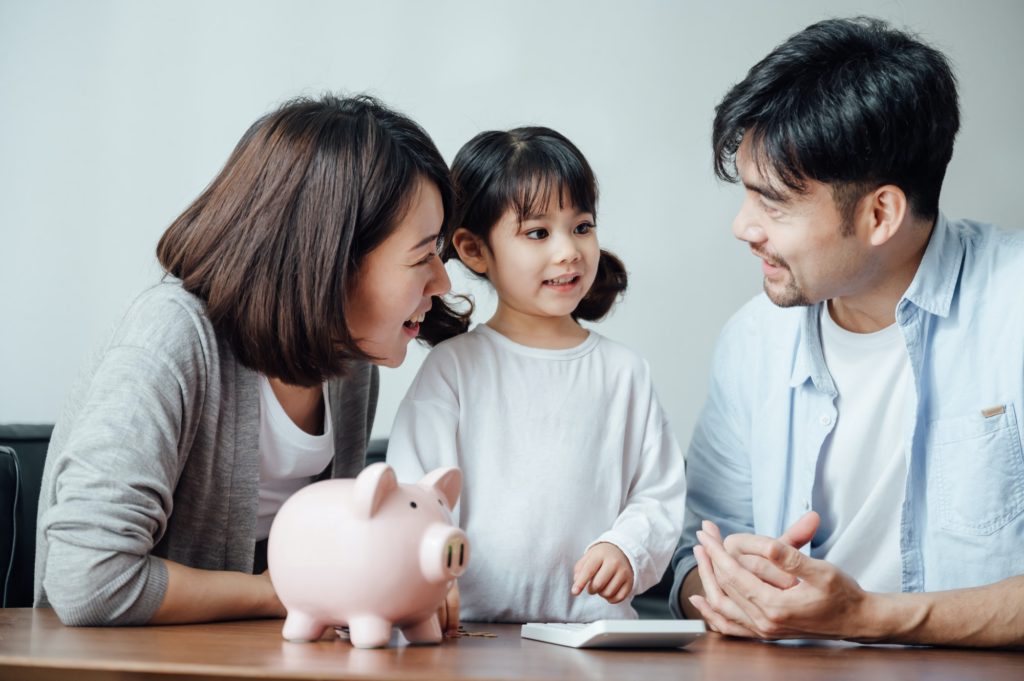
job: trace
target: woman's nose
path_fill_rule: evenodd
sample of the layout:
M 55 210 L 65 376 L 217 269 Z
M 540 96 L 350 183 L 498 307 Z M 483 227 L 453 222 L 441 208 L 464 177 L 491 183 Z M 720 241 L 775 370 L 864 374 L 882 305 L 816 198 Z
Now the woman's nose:
M 440 258 L 434 258 L 432 262 L 433 271 L 425 294 L 428 296 L 443 295 L 451 290 L 451 283 L 445 267 Z

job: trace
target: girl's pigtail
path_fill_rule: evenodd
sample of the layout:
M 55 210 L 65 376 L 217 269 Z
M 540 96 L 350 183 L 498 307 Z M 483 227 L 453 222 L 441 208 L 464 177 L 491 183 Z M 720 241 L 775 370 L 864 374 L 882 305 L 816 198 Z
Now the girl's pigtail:
M 466 304 L 467 308 L 464 312 L 460 312 L 447 300 L 439 296 L 432 296 L 432 307 L 426 314 L 420 328 L 418 339 L 432 347 L 443 341 L 468 331 L 474 306 L 472 301 L 469 297 L 462 295 L 449 296 L 452 301 L 461 301 Z
M 606 316 L 620 295 L 627 289 L 628 277 L 624 264 L 617 256 L 606 250 L 601 249 L 595 281 L 586 295 L 580 302 L 572 314 L 573 319 L 588 321 L 597 321 Z

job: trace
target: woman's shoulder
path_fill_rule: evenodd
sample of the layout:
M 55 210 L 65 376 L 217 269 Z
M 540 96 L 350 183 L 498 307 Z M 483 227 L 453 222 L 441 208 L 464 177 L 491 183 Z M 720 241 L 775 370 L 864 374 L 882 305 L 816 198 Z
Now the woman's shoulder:
M 212 324 L 205 312 L 205 305 L 201 299 L 187 291 L 177 279 L 168 277 L 141 292 L 130 304 L 112 334 L 108 348 L 134 348 L 143 352 L 156 355 L 175 364 L 186 363 L 191 364 L 203 357 L 213 357 L 218 353 L 216 335 Z

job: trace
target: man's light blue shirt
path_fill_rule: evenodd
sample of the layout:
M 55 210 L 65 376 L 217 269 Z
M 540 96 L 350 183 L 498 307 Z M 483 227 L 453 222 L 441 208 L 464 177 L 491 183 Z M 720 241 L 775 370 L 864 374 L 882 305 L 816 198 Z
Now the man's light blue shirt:
M 907 481 L 899 523 L 902 591 L 934 591 L 983 585 L 1024 573 L 1024 458 L 1021 423 L 1024 409 L 1024 234 L 970 221 L 951 221 L 939 215 L 917 273 L 895 310 L 911 364 L 916 396 L 912 404 L 890 404 L 906 416 Z M 836 389 L 825 363 L 819 327 L 822 303 L 806 307 L 778 308 L 762 293 L 742 308 L 724 327 L 714 353 L 710 393 L 694 431 L 687 457 L 687 505 L 684 532 L 673 560 L 676 577 L 669 602 L 676 617 L 682 617 L 677 596 L 683 578 L 696 564 L 692 551 L 702 519 L 715 520 L 724 535 L 740 532 L 777 536 L 811 507 L 818 457 L 837 420 Z

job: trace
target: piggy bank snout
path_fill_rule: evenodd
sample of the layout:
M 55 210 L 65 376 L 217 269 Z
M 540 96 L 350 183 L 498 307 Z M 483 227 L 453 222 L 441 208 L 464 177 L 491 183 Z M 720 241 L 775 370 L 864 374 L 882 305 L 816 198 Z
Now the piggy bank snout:
M 421 545 L 420 560 L 421 568 L 426 579 L 432 582 L 444 582 L 463 575 L 469 559 L 469 542 L 465 534 L 461 529 L 445 524 L 438 523 L 431 526 L 425 535 Z

